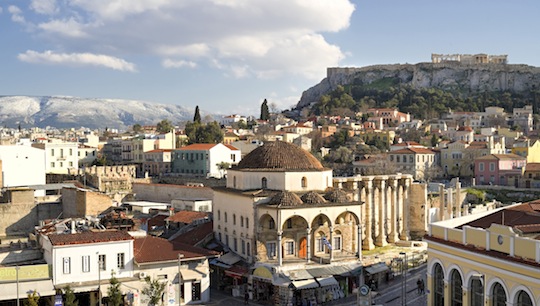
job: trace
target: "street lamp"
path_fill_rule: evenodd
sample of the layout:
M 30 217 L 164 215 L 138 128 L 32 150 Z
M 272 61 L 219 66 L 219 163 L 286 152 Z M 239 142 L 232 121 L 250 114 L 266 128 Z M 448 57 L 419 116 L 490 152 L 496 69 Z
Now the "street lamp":
M 407 292 L 406 288 L 407 282 L 407 274 L 408 264 L 407 257 L 407 253 L 403 252 L 398 253 L 404 257 L 404 259 L 402 262 L 402 306 L 408 305 L 407 304 Z
M 16 272 L 16 298 L 17 306 L 20 306 L 19 293 L 19 270 L 20 268 L 17 264 L 15 268 Z
M 101 298 L 101 275 L 100 277 L 101 272 L 100 272 L 102 268 L 102 261 L 98 251 L 96 254 L 98 258 L 98 305 L 100 306 L 102 305 Z

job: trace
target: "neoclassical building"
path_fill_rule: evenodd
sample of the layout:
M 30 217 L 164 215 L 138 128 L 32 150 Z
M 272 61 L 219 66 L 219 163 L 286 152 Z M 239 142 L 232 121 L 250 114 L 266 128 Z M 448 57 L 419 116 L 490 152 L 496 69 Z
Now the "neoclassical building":
M 450 306 L 454 305 L 473 306 L 540 306 L 540 199 L 529 203 L 518 204 L 481 214 L 471 215 L 430 224 L 429 234 L 424 237 L 428 244 L 428 257 L 427 278 L 428 306 Z

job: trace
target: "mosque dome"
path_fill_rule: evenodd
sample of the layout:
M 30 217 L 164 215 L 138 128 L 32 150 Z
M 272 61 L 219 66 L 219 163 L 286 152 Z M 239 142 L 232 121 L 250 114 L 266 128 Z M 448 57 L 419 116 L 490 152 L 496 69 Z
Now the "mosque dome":
M 267 204 L 274 205 L 276 205 L 280 207 L 289 206 L 295 206 L 302 205 L 303 203 L 299 196 L 294 193 L 287 191 L 281 191 L 274 195 Z
M 310 153 L 291 143 L 280 141 L 275 141 L 273 142 L 266 142 L 261 146 L 255 149 L 244 157 L 234 169 L 237 170 L 254 170 L 277 171 L 311 171 L 326 170 L 319 161 Z
M 307 193 L 303 195 L 302 195 L 301 199 L 304 203 L 311 204 L 320 204 L 325 202 L 325 200 L 321 195 L 316 192 L 312 191 L 311 191 Z
M 335 203 L 345 203 L 350 202 L 349 198 L 346 192 L 340 189 L 333 189 L 327 193 L 326 194 L 324 198 L 329 201 Z

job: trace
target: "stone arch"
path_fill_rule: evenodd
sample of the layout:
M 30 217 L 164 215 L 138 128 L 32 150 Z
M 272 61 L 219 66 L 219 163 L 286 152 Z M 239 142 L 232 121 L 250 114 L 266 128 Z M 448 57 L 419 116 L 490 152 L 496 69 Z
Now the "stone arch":
M 304 231 L 308 228 L 308 221 L 303 217 L 299 215 L 293 215 L 282 222 L 281 226 L 281 230 L 285 232 L 285 231 L 293 229 L 296 230 L 300 229 Z
M 448 281 L 450 281 L 453 270 L 457 270 L 459 273 L 461 280 L 462 283 L 464 283 L 464 274 L 460 267 L 457 265 L 453 264 L 449 266 L 447 270 L 447 274 L 445 274 L 445 279 Z
M 494 296 L 494 288 L 498 285 L 500 285 L 504 291 L 506 297 L 506 301 L 509 301 L 509 297 L 510 297 L 507 286 L 503 280 L 497 277 L 493 277 L 495 278 L 490 279 L 486 287 L 487 291 L 486 291 L 488 296 L 491 296 L 492 301 L 494 301 L 495 297 Z M 491 304 L 494 305 L 496 304 Z
M 332 220 L 325 214 L 321 213 L 314 217 L 312 221 L 311 222 L 311 227 L 312 229 L 316 229 L 322 227 L 328 227 L 333 226 Z
M 457 269 L 453 268 L 454 269 L 450 269 L 449 274 L 450 296 L 450 305 L 463 305 L 463 277 L 461 272 Z
M 260 227 L 261 231 L 270 230 L 275 230 L 277 226 L 276 221 L 271 215 L 267 214 L 264 214 L 259 217 L 259 221 L 258 223 Z
M 429 271 L 431 272 L 432 278 L 432 288 L 429 289 L 433 292 L 432 297 L 432 305 L 444 305 L 444 300 L 445 274 L 444 267 L 440 261 L 439 261 L 432 264 Z

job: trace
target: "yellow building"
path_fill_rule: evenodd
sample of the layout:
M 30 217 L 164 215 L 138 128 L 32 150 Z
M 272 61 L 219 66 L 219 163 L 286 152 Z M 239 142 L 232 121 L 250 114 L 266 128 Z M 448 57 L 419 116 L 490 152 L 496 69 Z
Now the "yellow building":
M 513 145 L 511 153 L 513 153 L 527 158 L 527 163 L 540 163 L 540 141 L 532 141 L 529 139 L 521 141 L 516 141 Z
M 389 149 L 390 145 L 394 143 L 395 133 L 394 131 L 390 130 L 367 129 L 367 130 L 358 131 L 356 134 L 366 143 L 368 143 L 374 140 L 374 139 L 378 139 L 382 141 L 386 144 Z
M 540 199 L 532 202 L 514 205 L 480 214 L 471 215 L 431 224 L 425 239 L 428 243 L 427 290 L 428 296 L 428 306 L 442 306 L 461 305 L 466 306 L 493 305 L 534 306 L 540 304 Z

